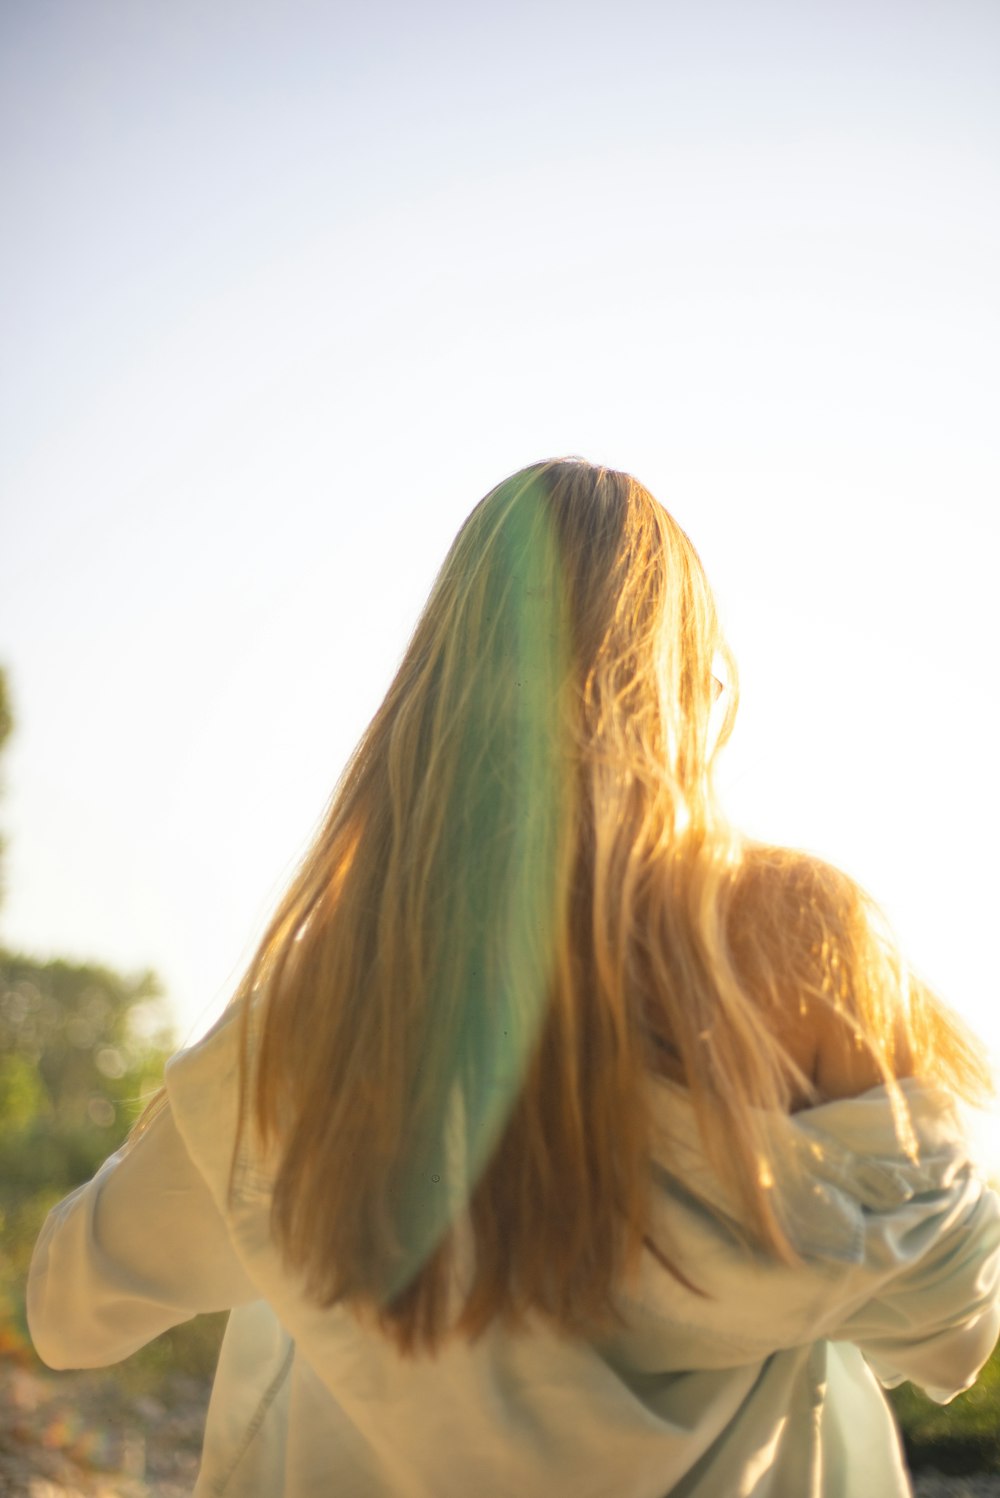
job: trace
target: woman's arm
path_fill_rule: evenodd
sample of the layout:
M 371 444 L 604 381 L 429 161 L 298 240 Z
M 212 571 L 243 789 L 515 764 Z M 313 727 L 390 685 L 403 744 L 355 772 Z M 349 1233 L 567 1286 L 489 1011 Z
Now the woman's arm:
M 866 1267 L 858 1276 L 873 1269 L 885 1276 L 882 1288 L 822 1332 L 831 1340 L 849 1341 L 858 1346 L 882 1383 L 891 1387 L 905 1380 L 913 1381 L 938 1403 L 946 1403 L 972 1385 L 1000 1336 L 1000 1198 L 973 1173 L 964 1173 L 950 1185 L 885 1215 L 870 1214 L 867 1219 Z
M 199 1313 L 227 1309 L 259 1298 L 233 1249 L 223 1218 L 180 1137 L 168 1104 L 134 1143 L 111 1157 L 92 1180 L 55 1207 L 47 1219 L 33 1254 L 27 1289 L 28 1322 L 34 1344 L 42 1360 L 53 1368 L 96 1367 L 119 1361 L 172 1326 Z

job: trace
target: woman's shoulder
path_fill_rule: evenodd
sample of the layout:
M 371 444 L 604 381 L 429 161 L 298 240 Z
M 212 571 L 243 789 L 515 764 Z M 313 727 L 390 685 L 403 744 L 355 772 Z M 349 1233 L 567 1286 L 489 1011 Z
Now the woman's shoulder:
M 815 1091 L 815 1098 L 799 1097 L 798 1104 L 857 1096 L 886 1081 L 886 1071 L 900 1079 L 913 1073 L 898 968 L 881 914 L 867 893 L 847 872 L 809 852 L 756 842 L 746 842 L 734 867 L 729 917 L 730 948 L 739 974 L 759 1001 L 781 1043 Z M 869 988 L 877 967 L 878 1003 L 873 1005 Z
M 240 1127 L 241 1103 L 240 1063 L 245 1041 L 245 1029 L 241 1005 L 232 1002 L 202 1037 L 175 1055 L 167 1064 L 165 1075 L 166 1092 L 175 1121 L 189 1153 L 217 1195 L 227 1186 Z

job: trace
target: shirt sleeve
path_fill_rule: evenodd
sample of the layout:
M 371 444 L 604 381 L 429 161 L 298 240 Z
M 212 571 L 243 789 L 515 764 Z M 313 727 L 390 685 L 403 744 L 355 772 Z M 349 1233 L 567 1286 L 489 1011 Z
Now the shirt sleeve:
M 36 1350 L 45 1363 L 56 1369 L 99 1367 L 122 1360 L 167 1329 L 200 1313 L 228 1309 L 260 1298 L 233 1249 L 226 1225 L 207 1185 L 191 1159 L 167 1103 L 135 1142 L 110 1157 L 92 1180 L 75 1191 L 49 1213 L 33 1253 L 27 1288 L 27 1319 Z
M 1000 1198 L 973 1173 L 967 1172 L 948 1189 L 917 1198 L 895 1213 L 869 1216 L 867 1263 L 877 1271 L 882 1282 L 876 1293 L 855 1306 L 825 1333 L 831 1340 L 852 1342 L 859 1347 L 881 1383 L 889 1387 L 910 1379 L 937 1402 L 946 1403 L 972 1385 L 995 1346 L 1000 1332 Z

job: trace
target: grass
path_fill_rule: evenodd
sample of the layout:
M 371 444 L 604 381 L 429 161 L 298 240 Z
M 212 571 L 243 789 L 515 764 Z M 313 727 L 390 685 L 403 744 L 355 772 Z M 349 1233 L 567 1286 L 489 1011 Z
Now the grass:
M 889 1398 L 902 1428 L 908 1461 L 913 1470 L 929 1465 L 944 1473 L 959 1475 L 975 1471 L 1000 1472 L 1000 1349 L 998 1345 L 972 1388 L 945 1406 L 937 1405 L 911 1384 L 905 1384 L 890 1392 Z

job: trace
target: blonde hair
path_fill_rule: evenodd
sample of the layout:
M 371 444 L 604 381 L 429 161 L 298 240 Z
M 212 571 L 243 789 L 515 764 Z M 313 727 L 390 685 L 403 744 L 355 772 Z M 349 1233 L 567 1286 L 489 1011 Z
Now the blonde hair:
M 649 1238 L 652 1120 L 646 1078 L 664 1068 L 684 1078 L 710 1154 L 739 1197 L 754 1236 L 776 1255 L 794 1260 L 774 1191 L 773 1139 L 762 1120 L 811 1087 L 781 1039 L 780 1015 L 791 991 L 800 1005 L 837 1011 L 891 1087 L 903 1043 L 917 1071 L 970 1092 L 986 1079 L 959 1027 L 906 973 L 858 886 L 813 858 L 743 842 L 719 813 L 711 779 L 715 752 L 730 734 L 737 705 L 736 674 L 697 553 L 679 525 L 633 477 L 570 458 L 534 465 L 500 484 L 473 510 L 450 550 L 390 690 L 345 771 L 322 829 L 269 927 L 240 989 L 245 1037 L 241 1117 L 278 1156 L 271 1225 L 287 1262 L 319 1304 L 348 1303 L 409 1353 L 435 1350 L 451 1332 L 477 1337 L 496 1317 L 515 1327 L 532 1311 L 569 1334 L 615 1322 L 615 1290 L 649 1248 L 682 1280 L 687 1271 Z M 457 1213 L 467 1206 L 475 1256 L 459 1316 L 449 1315 Z M 451 1127 L 462 1119 L 467 1192 L 456 1205 Z M 722 723 L 713 733 L 713 663 L 721 658 L 729 686 Z

